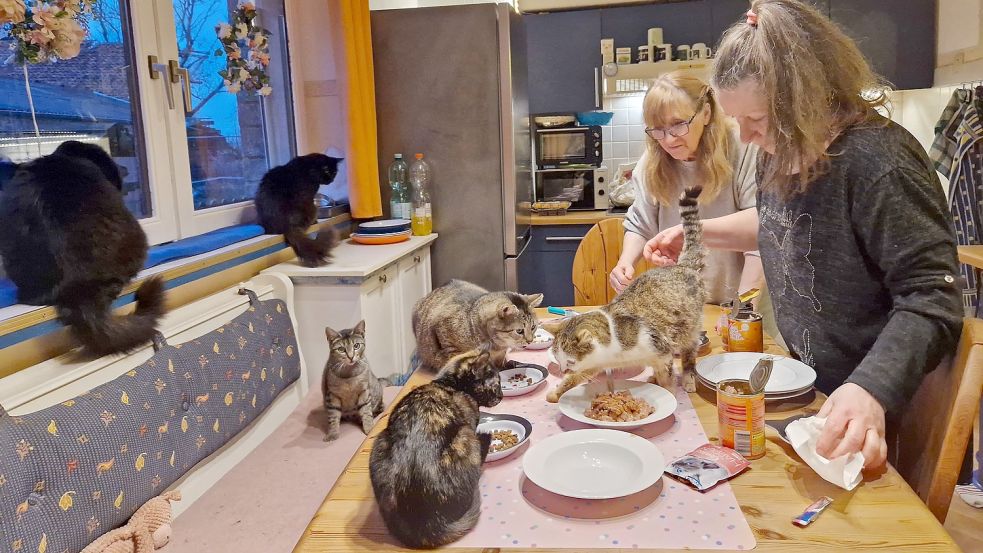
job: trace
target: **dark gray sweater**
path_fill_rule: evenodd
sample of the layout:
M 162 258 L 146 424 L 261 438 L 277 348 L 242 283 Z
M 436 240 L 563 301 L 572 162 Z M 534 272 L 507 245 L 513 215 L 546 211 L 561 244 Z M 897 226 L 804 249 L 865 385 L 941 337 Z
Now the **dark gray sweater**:
M 943 357 L 954 350 L 963 323 L 955 238 L 941 185 L 922 147 L 904 128 L 881 120 L 848 129 L 830 145 L 830 170 L 809 185 L 805 192 L 784 198 L 772 190 L 759 190 L 759 247 L 779 330 L 794 355 L 818 371 L 817 388 L 828 394 L 845 382 L 853 382 L 870 392 L 894 419 L 913 395 L 925 373 L 935 368 Z

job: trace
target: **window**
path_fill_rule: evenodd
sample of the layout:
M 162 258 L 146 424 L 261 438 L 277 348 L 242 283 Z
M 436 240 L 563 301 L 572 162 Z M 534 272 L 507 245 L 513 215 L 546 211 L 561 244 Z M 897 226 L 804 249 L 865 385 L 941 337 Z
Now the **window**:
M 285 162 L 295 154 L 284 18 L 284 0 L 256 0 L 259 23 L 271 32 L 269 43 L 271 61 L 267 69 L 273 93 L 263 98 L 250 91 L 228 93 L 218 72 L 226 66 L 215 30 L 217 23 L 229 21 L 237 0 L 98 0 L 88 18 L 89 34 L 77 57 L 53 63 L 29 64 L 26 70 L 15 63 L 0 65 L 0 154 L 18 163 L 53 151 L 61 141 L 72 139 L 98 143 L 105 148 L 125 171 L 125 204 L 142 222 L 152 245 L 251 220 L 251 201 L 260 178 L 268 168 Z M 180 69 L 187 69 L 188 79 L 182 78 Z M 11 38 L 0 39 L 9 46 Z M 37 131 L 31 115 L 32 104 Z

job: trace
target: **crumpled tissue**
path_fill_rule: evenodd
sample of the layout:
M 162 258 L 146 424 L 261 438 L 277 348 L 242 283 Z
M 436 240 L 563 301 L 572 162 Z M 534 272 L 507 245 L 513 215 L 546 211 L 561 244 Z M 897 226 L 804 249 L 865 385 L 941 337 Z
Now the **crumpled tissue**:
M 796 420 L 788 424 L 786 428 L 786 436 L 798 455 L 820 476 L 829 482 L 849 491 L 855 488 L 862 479 L 862 471 L 865 460 L 861 452 L 852 453 L 830 460 L 823 457 L 816 452 L 816 444 L 827 419 L 813 416 Z

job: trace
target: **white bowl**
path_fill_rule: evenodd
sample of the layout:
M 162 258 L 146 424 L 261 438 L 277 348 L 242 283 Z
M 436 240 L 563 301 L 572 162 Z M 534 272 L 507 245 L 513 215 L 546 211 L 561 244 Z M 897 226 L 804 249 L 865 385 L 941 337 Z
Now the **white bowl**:
M 537 328 L 535 333 L 533 342 L 524 347 L 528 350 L 541 350 L 551 347 L 554 341 L 554 336 L 548 331 L 542 328 Z
M 517 363 L 516 368 L 502 370 L 499 372 L 503 396 L 517 396 L 529 393 L 536 389 L 545 382 L 548 374 L 547 369 L 538 365 L 527 363 Z M 532 379 L 532 384 L 527 384 L 523 383 L 517 384 L 508 383 L 508 379 L 515 375 L 523 375 L 527 378 Z
M 602 378 L 598 380 L 572 388 L 561 397 L 558 404 L 561 412 L 566 416 L 576 421 L 602 428 L 625 430 L 636 428 L 662 420 L 672 415 L 678 406 L 678 402 L 673 394 L 664 388 L 650 383 L 631 380 L 614 380 L 614 391 L 629 390 L 635 398 L 644 400 L 654 407 L 653 413 L 642 419 L 626 422 L 615 422 L 603 421 L 587 417 L 584 413 L 590 406 L 594 397 L 601 393 L 608 391 L 606 381 Z
M 600 429 L 589 429 L 572 431 L 554 435 L 533 445 L 523 456 L 523 469 L 527 478 L 540 487 L 550 492 L 569 497 L 585 499 L 609 499 L 627 496 L 645 490 L 660 480 L 665 467 L 665 460 L 658 448 L 650 441 L 630 433 Z
M 495 414 L 480 412 L 478 425 L 476 431 L 480 433 L 491 433 L 495 431 L 508 430 L 514 432 L 519 438 L 517 444 L 510 448 L 496 452 L 490 451 L 486 457 L 485 462 L 493 462 L 509 456 L 516 452 L 529 437 L 532 430 L 531 423 L 526 419 L 517 415 Z M 492 444 L 497 443 L 493 440 Z

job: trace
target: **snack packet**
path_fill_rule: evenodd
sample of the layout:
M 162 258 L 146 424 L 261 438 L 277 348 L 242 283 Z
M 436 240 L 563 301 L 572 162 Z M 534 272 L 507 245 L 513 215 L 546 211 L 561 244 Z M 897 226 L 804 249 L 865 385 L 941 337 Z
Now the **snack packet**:
M 748 467 L 749 463 L 743 456 L 732 449 L 710 444 L 705 444 L 669 464 L 665 470 L 667 474 L 687 482 L 694 486 L 698 491 L 704 491 L 711 488 L 717 484 L 738 474 Z

